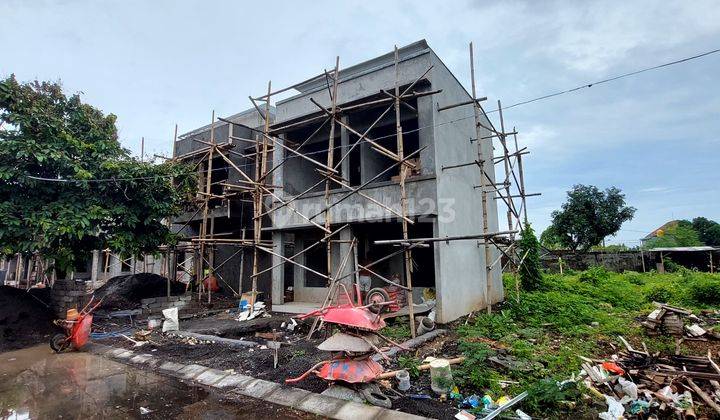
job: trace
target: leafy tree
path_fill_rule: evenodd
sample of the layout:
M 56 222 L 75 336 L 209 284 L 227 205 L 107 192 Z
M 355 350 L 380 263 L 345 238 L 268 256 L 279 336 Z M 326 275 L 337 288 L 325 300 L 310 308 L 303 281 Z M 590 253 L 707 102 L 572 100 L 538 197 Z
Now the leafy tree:
M 693 228 L 693 224 L 686 220 L 681 220 L 667 228 L 662 236 L 658 236 L 649 240 L 647 243 L 647 248 L 673 247 L 696 246 L 703 245 L 700 239 L 697 231 Z
M 697 217 L 692 220 L 692 226 L 697 231 L 699 238 L 705 245 L 714 246 L 720 246 L 720 224 L 704 217 Z
M 580 250 L 584 252 L 601 243 L 605 237 L 617 233 L 624 222 L 633 219 L 635 208 L 625 205 L 625 195 L 616 187 L 607 188 L 604 192 L 592 185 L 575 185 L 567 194 L 568 198 L 561 208 L 552 213 L 552 229 L 560 244 L 574 251 Z
M 521 235 L 519 245 L 520 255 L 524 258 L 519 268 L 520 283 L 524 291 L 531 291 L 542 289 L 542 275 L 540 257 L 540 245 L 530 224 L 526 223 Z
M 543 247 L 550 250 L 555 250 L 563 248 L 563 246 L 557 233 L 553 226 L 551 225 L 543 231 L 540 237 L 540 242 Z
M 152 251 L 160 244 L 173 242 L 174 237 L 161 220 L 180 213 L 195 182 L 191 169 L 184 165 L 168 163 L 158 165 L 136 160 L 119 144 L 114 114 L 106 115 L 90 105 L 82 103 L 78 94 L 67 97 L 58 83 L 43 82 L 20 83 L 12 76 L 0 82 L 0 246 L 4 254 L 38 252 L 54 261 L 60 270 L 69 269 L 80 256 L 85 257 L 90 250 L 108 247 L 126 255 Z

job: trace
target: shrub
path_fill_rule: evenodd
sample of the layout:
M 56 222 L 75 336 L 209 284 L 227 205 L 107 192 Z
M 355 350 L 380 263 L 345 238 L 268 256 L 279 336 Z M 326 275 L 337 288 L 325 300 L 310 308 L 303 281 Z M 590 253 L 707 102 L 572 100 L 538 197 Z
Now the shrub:
M 578 279 L 582 282 L 588 283 L 594 285 L 598 285 L 603 282 L 608 280 L 609 276 L 610 276 L 608 272 L 604 267 L 598 266 L 592 266 L 585 271 L 581 273 Z
M 628 271 L 624 273 L 623 274 L 623 278 L 629 282 L 629 283 L 640 286 L 645 285 L 646 281 L 642 276 L 640 273 L 632 271 Z
M 674 292 L 669 286 L 663 285 L 659 285 L 654 287 L 646 293 L 646 298 L 648 302 L 657 302 L 666 303 L 672 300 L 674 296 Z
M 663 257 L 663 264 L 666 272 L 673 273 L 681 272 L 684 267 L 681 265 L 676 263 L 666 256 L 664 259 Z
M 543 286 L 543 282 L 540 258 L 540 245 L 530 224 L 526 223 L 522 232 L 519 244 L 520 255 L 524 258 L 519 268 L 520 282 L 523 290 L 530 291 L 540 290 Z
M 545 378 L 533 384 L 528 390 L 528 396 L 521 404 L 531 412 L 546 415 L 556 415 L 562 410 L 567 408 L 566 401 L 578 401 L 582 394 L 582 383 L 572 382 L 559 383 L 550 378 Z
M 720 304 L 720 281 L 708 279 L 699 279 L 694 281 L 690 289 L 690 295 L 693 300 L 700 304 L 712 305 L 716 305 Z

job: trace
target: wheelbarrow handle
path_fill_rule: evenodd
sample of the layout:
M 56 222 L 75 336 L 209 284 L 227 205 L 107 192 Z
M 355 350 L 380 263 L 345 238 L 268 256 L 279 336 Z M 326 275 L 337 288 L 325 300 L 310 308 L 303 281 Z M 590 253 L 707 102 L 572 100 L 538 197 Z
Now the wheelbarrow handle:
M 325 308 L 321 308 L 307 313 L 293 317 L 295 318 L 300 319 L 305 319 L 311 317 L 324 315 L 327 311 L 329 307 Z
M 316 372 L 317 369 L 323 365 L 327 363 L 329 363 L 333 360 L 325 360 L 327 361 L 322 361 L 316 364 L 307 371 L 300 376 L 296 378 L 289 378 L 284 381 L 287 383 L 295 383 L 301 381 L 311 374 L 312 373 Z

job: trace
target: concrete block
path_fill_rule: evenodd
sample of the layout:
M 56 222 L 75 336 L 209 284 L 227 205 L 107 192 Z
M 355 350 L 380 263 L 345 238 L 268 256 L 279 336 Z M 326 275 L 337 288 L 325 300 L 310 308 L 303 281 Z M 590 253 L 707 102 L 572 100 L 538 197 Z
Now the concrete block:
M 265 399 L 274 403 L 290 407 L 295 407 L 301 403 L 306 398 L 313 394 L 310 392 L 302 389 L 290 387 L 283 387 L 281 386 L 269 395 L 265 397 Z
M 130 362 L 137 364 L 145 364 L 149 363 L 150 360 L 153 359 L 153 356 L 148 354 L 138 354 L 131 358 L 130 357 Z
M 127 350 L 120 348 L 115 348 L 106 354 L 110 357 L 115 358 L 119 355 L 127 351 Z
M 341 385 L 334 384 L 329 386 L 326 390 L 320 394 L 323 395 L 339 399 L 348 401 L 352 401 L 364 404 L 365 400 L 359 392 Z
M 227 388 L 242 388 L 246 384 L 256 379 L 249 376 L 237 374 L 230 374 L 224 378 L 214 385 L 215 387 L 224 389 Z
M 177 375 L 179 370 L 180 370 L 186 367 L 186 365 L 178 363 L 167 361 L 169 362 L 162 363 L 158 368 L 159 370 L 175 375 Z
M 122 351 L 124 352 L 115 355 L 116 358 L 121 359 L 127 359 L 131 358 L 134 354 L 135 353 L 129 350 Z
M 213 386 L 224 378 L 230 374 L 220 370 L 209 368 L 204 372 L 199 375 L 195 378 L 196 381 L 209 386 Z
M 381 414 L 384 410 L 380 407 L 350 401 L 344 405 L 335 413 L 334 417 L 338 419 L 345 419 L 349 420 L 360 419 L 372 419 Z
M 201 365 L 195 364 L 186 365 L 186 367 L 176 372 L 181 376 L 186 379 L 192 379 L 196 377 L 201 373 L 209 369 L 209 368 Z
M 260 379 L 258 379 L 245 385 L 240 391 L 243 395 L 249 396 L 254 398 L 263 399 L 267 395 L 276 390 L 280 385 L 280 384 Z
M 148 298 L 144 299 L 141 299 L 141 304 L 147 305 L 158 302 L 157 301 L 157 298 Z
M 325 396 L 318 394 L 313 394 L 304 399 L 297 407 L 298 409 L 322 416 L 329 417 L 334 417 L 335 413 L 337 412 L 348 402 L 334 398 Z

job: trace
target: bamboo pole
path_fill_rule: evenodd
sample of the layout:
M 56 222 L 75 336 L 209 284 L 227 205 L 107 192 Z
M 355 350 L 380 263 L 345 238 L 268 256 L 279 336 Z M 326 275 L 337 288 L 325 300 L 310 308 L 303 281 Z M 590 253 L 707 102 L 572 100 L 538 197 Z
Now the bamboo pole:
M 211 143 L 207 163 L 207 169 L 205 183 L 205 192 L 203 204 L 204 204 L 203 213 L 200 236 L 201 238 L 205 238 L 207 236 L 208 226 L 209 203 L 211 191 L 211 186 L 213 166 L 213 160 L 215 149 L 215 138 L 214 134 L 215 124 L 215 112 L 213 109 L 212 114 L 210 130 L 211 137 L 210 142 Z M 201 243 L 199 248 L 200 258 L 198 269 L 196 275 L 198 290 L 198 300 L 200 300 L 204 286 L 203 281 L 204 276 L 205 244 Z
M 335 133 L 336 121 L 335 117 L 337 102 L 337 89 L 339 81 L 339 56 L 336 56 L 336 61 L 333 76 L 333 86 L 331 96 L 331 118 L 328 142 L 327 165 L 328 168 L 333 168 L 334 162 L 334 155 Z M 333 269 L 332 248 L 332 241 L 327 241 L 326 247 L 327 269 L 328 276 L 332 276 Z M 325 176 L 325 190 L 324 197 L 326 208 L 330 205 L 330 194 L 331 184 L 330 175 Z M 330 231 L 331 217 L 331 212 L 325 212 L 325 231 Z
M 399 53 L 396 45 L 394 51 L 395 87 L 394 85 L 395 101 L 396 139 L 398 160 L 403 162 L 400 166 L 400 178 L 399 182 L 400 188 L 402 220 L 401 219 L 403 240 L 408 240 L 408 225 L 406 218 L 408 213 L 407 202 L 407 193 L 405 183 L 408 169 L 405 164 L 404 159 L 403 131 L 401 125 L 401 119 L 399 81 Z M 412 338 L 416 338 L 416 332 L 414 310 L 412 280 L 412 268 L 413 263 L 412 256 L 412 250 L 406 247 L 404 251 L 405 283 L 409 290 L 406 290 L 410 328 Z
M 480 126 L 481 128 L 479 105 L 474 102 L 473 107 L 478 151 L 477 155 L 481 174 L 480 178 L 483 234 L 488 234 L 488 217 L 487 194 L 485 187 L 485 166 L 484 162 L 485 158 L 482 149 L 481 133 Z M 492 309 L 492 303 L 491 299 L 492 289 L 491 272 L 488 265 L 491 258 L 491 251 L 488 242 L 484 241 L 483 245 L 485 262 L 486 298 L 487 313 L 491 313 Z M 472 97 L 477 98 L 476 89 L 473 45 L 471 41 L 469 48 L 470 56 L 471 82 Z

